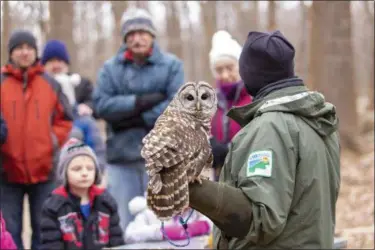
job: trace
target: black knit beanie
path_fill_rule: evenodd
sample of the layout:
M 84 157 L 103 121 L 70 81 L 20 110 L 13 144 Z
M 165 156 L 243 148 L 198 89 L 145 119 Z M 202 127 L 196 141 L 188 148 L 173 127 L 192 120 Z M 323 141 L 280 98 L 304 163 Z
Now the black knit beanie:
M 295 76 L 294 75 L 294 59 L 295 51 L 293 45 L 284 37 L 280 31 L 276 31 L 271 33 L 255 32 L 250 32 L 244 45 L 239 61 L 239 67 L 240 75 L 244 82 L 248 93 L 252 96 L 256 96 L 259 90 L 271 83 Z
M 24 30 L 15 30 L 17 31 L 13 32 L 9 40 L 8 44 L 8 48 L 9 56 L 11 53 L 16 47 L 26 43 L 27 44 L 34 48 L 37 52 L 37 46 L 36 39 L 34 35 L 28 31 Z

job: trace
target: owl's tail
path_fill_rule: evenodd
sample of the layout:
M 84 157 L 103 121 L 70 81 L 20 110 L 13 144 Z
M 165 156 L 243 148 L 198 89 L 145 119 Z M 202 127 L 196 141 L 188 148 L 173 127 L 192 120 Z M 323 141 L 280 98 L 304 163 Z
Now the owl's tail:
M 160 174 L 162 183 L 162 188 L 157 194 L 153 193 L 153 188 L 149 185 L 147 192 L 147 204 L 149 208 L 153 211 L 160 220 L 164 221 L 168 220 L 175 215 L 181 213 L 183 209 L 189 205 L 188 183 L 186 173 L 183 169 L 177 167 L 173 168 L 163 170 Z

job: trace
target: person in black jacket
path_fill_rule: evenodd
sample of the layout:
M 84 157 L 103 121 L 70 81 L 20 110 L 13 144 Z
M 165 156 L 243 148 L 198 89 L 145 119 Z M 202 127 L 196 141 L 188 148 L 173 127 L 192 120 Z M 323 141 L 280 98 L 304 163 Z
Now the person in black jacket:
M 75 90 L 75 99 L 77 103 L 77 111 L 80 116 L 89 115 L 93 115 L 95 119 L 96 117 L 93 111 L 92 95 L 93 89 L 93 85 L 91 81 L 87 78 L 83 77 L 78 74 L 72 74 L 69 69 L 70 63 L 70 57 L 65 43 L 59 40 L 49 40 L 45 45 L 41 58 L 41 62 L 44 66 L 46 71 L 53 76 L 59 74 L 67 74 L 70 76 L 74 76 L 76 84 L 74 85 Z
M 112 196 L 104 189 L 97 186 L 100 181 L 101 174 L 97 159 L 91 148 L 75 138 L 71 138 L 64 146 L 60 155 L 58 167 L 56 174 L 62 185 L 53 191 L 43 205 L 41 224 L 41 249 L 68 249 L 72 250 L 88 249 L 93 250 L 124 245 L 123 231 L 119 223 L 119 217 L 116 203 Z

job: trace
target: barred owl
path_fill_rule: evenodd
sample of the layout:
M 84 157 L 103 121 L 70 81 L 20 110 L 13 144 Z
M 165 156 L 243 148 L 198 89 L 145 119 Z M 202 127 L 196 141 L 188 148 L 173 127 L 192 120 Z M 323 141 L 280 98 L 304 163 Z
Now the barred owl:
M 145 159 L 147 172 L 149 180 L 147 191 L 147 204 L 154 212 L 160 220 L 164 221 L 169 219 L 173 216 L 181 213 L 189 204 L 189 198 L 188 183 L 197 181 L 201 183 L 201 173 L 204 168 L 208 168 L 212 166 L 213 158 L 211 148 L 209 141 L 211 125 L 211 121 L 217 109 L 217 97 L 213 88 L 207 82 L 186 82 L 178 91 L 169 105 L 163 113 L 158 119 L 153 129 L 144 137 L 143 142 L 144 145 L 141 151 L 141 155 Z

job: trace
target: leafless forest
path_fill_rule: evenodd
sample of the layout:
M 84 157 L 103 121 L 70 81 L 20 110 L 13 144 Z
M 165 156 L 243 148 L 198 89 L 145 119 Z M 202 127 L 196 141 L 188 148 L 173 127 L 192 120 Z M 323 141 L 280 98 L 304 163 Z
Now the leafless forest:
M 243 45 L 249 30 L 267 31 L 279 29 L 292 41 L 296 49 L 296 67 L 297 75 L 303 78 L 310 89 L 321 91 L 329 102 L 335 104 L 339 116 L 342 147 L 342 178 L 341 191 L 337 209 L 337 235 L 345 237 L 349 240 L 349 248 L 374 248 L 374 218 L 374 88 L 374 1 L 184 1 L 19 1 L 1 1 L 1 61 L 2 65 L 8 60 L 7 41 L 12 30 L 23 27 L 32 30 L 39 40 L 38 44 L 41 51 L 46 40 L 53 38 L 64 40 L 69 48 L 73 70 L 96 81 L 96 75 L 100 66 L 117 51 L 122 40 L 119 33 L 121 16 L 126 7 L 133 6 L 147 8 L 153 16 L 158 30 L 158 40 L 161 47 L 174 53 L 184 61 L 186 80 L 204 80 L 213 82 L 209 67 L 208 58 L 213 33 L 219 29 L 226 29 Z

